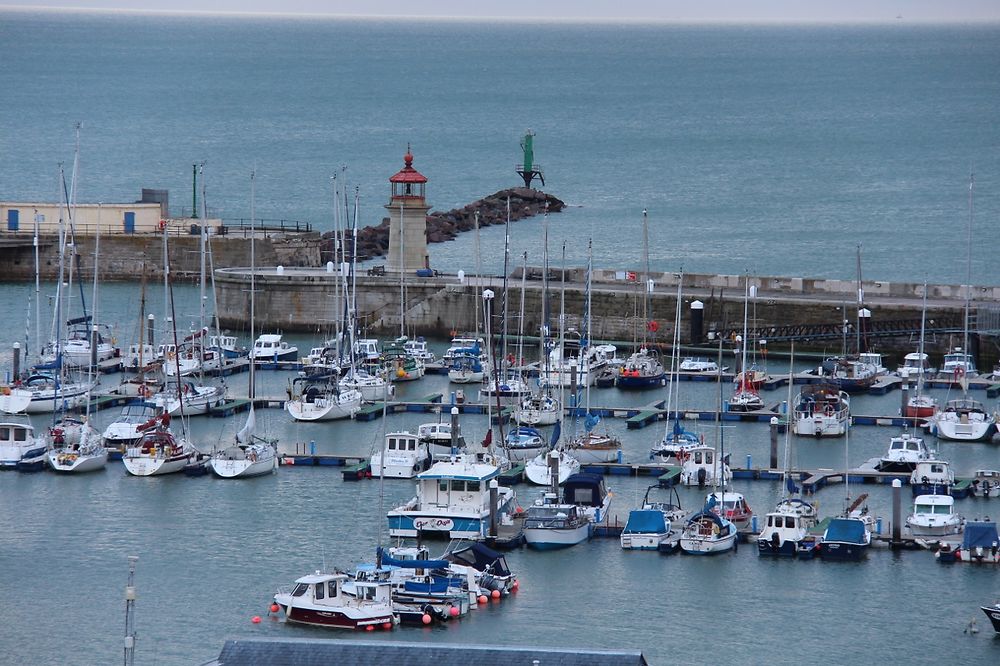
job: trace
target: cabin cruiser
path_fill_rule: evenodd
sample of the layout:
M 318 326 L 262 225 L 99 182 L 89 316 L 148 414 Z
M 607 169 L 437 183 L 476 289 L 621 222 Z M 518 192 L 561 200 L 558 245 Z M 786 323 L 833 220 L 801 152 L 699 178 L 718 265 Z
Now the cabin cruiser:
M 393 611 L 390 596 L 390 585 L 388 581 L 354 581 L 355 596 L 348 596 L 342 589 L 348 581 L 348 575 L 339 573 L 329 574 L 317 573 L 296 579 L 293 589 L 280 588 L 274 596 L 274 603 L 282 608 L 287 621 L 333 628 L 364 630 L 372 627 L 391 628 L 399 622 Z
M 906 520 L 906 524 L 914 537 L 941 537 L 960 533 L 964 529 L 965 519 L 954 512 L 954 498 L 948 495 L 919 495 L 915 498 L 913 512 Z
M 649 350 L 644 347 L 629 356 L 621 368 L 616 381 L 618 387 L 624 389 L 638 389 L 662 386 L 665 381 L 665 370 L 655 350 Z
M 927 447 L 922 439 L 906 432 L 890 438 L 890 443 L 887 453 L 879 460 L 878 469 L 885 472 L 912 472 L 919 462 L 933 459 L 933 454 Z
M 725 370 L 725 368 L 721 368 L 716 361 L 705 357 L 686 357 L 680 363 L 679 370 L 683 372 L 710 374 L 717 374 Z
M 990 620 L 996 633 L 1000 634 L 1000 600 L 992 606 L 983 606 L 981 608 Z
M 532 394 L 532 388 L 528 380 L 517 372 L 508 370 L 502 376 L 494 378 L 489 376 L 485 377 L 479 391 L 480 399 L 484 402 L 493 402 L 498 399 L 507 402 L 518 403 Z
M 566 332 L 572 336 L 565 340 L 562 347 L 556 346 L 549 353 L 548 363 L 540 371 L 539 384 L 543 387 L 571 387 L 574 375 L 577 387 L 585 387 L 593 384 L 597 375 L 607 366 L 616 353 L 616 347 L 612 345 L 591 345 L 582 339 L 577 332 L 570 330 Z
M 470 334 L 466 336 L 459 336 L 451 338 L 451 344 L 441 357 L 441 361 L 445 364 L 451 364 L 457 356 L 463 356 L 468 354 L 473 349 L 481 350 L 485 348 L 485 339 Z M 477 352 L 482 360 L 486 360 L 481 351 Z
M 904 378 L 917 378 L 921 376 L 927 376 L 933 373 L 933 369 L 929 366 L 929 358 L 926 353 L 916 352 L 910 352 L 905 355 L 903 365 L 897 368 L 897 374 Z
M 7 416 L 0 418 L 0 469 L 16 469 L 20 471 L 38 471 L 44 468 L 46 461 L 47 446 L 44 438 L 35 436 L 34 429 L 27 417 L 20 415 L 16 416 Z
M 500 520 L 503 516 L 512 514 L 515 506 L 514 490 L 498 485 L 496 506 L 490 507 L 490 483 L 500 475 L 500 469 L 497 465 L 479 461 L 471 454 L 461 454 L 432 465 L 428 470 L 417 475 L 416 496 L 404 504 L 388 511 L 389 537 L 402 537 L 481 538 L 487 535 L 492 510 Z
M 710 493 L 706 498 L 706 504 L 711 503 L 713 511 L 721 515 L 735 525 L 738 530 L 745 530 L 750 528 L 753 517 L 753 511 L 742 494 L 736 492 L 725 491 Z
M 196 384 L 189 380 L 181 380 L 179 388 L 176 380 L 167 384 L 161 392 L 153 396 L 149 400 L 158 410 L 173 415 L 180 414 L 183 404 L 183 415 L 188 416 L 206 414 L 214 407 L 218 406 L 225 402 L 227 389 L 225 384 L 217 386 Z
M 569 547 L 587 540 L 592 536 L 592 522 L 576 504 L 564 504 L 556 502 L 554 494 L 548 493 L 545 500 L 541 500 L 527 509 L 524 521 L 524 534 L 527 545 L 531 548 L 542 550 L 549 550 Z
M 938 378 L 958 381 L 962 378 L 972 378 L 978 376 L 978 371 L 973 356 L 967 353 L 964 353 L 961 347 L 955 347 L 950 353 L 945 354 L 942 366 L 938 373 Z
M 250 360 L 256 363 L 287 361 L 295 361 L 298 357 L 298 348 L 282 340 L 282 334 L 263 334 L 257 337 L 249 354 Z
M 66 339 L 59 342 L 52 341 L 41 351 L 42 361 L 46 367 L 57 367 L 57 351 L 61 354 L 63 367 L 88 367 L 95 358 L 95 353 L 92 348 L 95 332 L 90 329 L 90 315 L 67 321 L 70 326 Z M 96 359 L 99 364 L 120 355 L 120 350 L 115 347 L 113 333 L 107 324 L 98 324 L 96 333 Z
M 431 447 L 430 454 L 439 453 L 450 453 L 452 446 L 452 427 L 450 422 L 434 422 L 418 425 L 417 435 L 420 441 Z M 459 439 L 459 448 L 464 447 L 464 440 Z
M 816 505 L 801 499 L 789 497 L 780 501 L 773 510 L 766 515 L 763 527 L 757 539 L 758 555 L 787 556 L 794 557 L 800 553 L 811 528 L 815 527 L 818 521 Z
M 948 462 L 931 458 L 927 460 L 919 461 L 915 466 L 910 478 L 910 484 L 914 496 L 938 494 L 951 495 L 951 489 L 955 482 L 954 472 L 951 470 Z
M 431 458 L 427 443 L 419 436 L 409 432 L 395 432 L 385 434 L 384 446 L 373 453 L 370 460 L 371 473 L 373 477 L 400 478 L 412 478 L 429 466 Z
M 798 435 L 821 437 L 826 436 L 838 437 L 845 434 L 850 417 L 850 398 L 846 392 L 828 384 L 811 384 L 805 386 L 796 398 L 793 416 L 793 432 Z
M 405 335 L 395 340 L 395 344 L 402 344 L 403 348 L 409 356 L 426 364 L 434 364 L 437 360 L 435 354 L 429 350 L 425 339 L 421 336 L 413 340 L 408 339 Z

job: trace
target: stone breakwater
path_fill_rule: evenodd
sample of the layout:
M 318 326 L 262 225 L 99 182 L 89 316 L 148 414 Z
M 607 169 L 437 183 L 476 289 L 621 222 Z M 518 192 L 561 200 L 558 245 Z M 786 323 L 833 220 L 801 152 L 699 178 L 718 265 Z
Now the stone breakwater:
M 510 220 L 515 221 L 545 213 L 546 207 L 550 213 L 560 212 L 566 205 L 559 198 L 534 189 L 521 187 L 502 190 L 462 207 L 443 212 L 433 212 L 426 217 L 427 225 L 426 235 L 428 243 L 438 243 L 452 240 L 460 233 L 475 229 L 475 216 L 478 211 L 480 226 L 491 226 L 505 223 L 507 218 L 507 199 L 510 198 Z M 385 217 L 379 225 L 363 228 L 358 230 L 358 260 L 364 260 L 387 255 L 389 243 L 389 219 Z M 325 232 L 320 250 L 324 259 L 333 255 L 333 232 Z

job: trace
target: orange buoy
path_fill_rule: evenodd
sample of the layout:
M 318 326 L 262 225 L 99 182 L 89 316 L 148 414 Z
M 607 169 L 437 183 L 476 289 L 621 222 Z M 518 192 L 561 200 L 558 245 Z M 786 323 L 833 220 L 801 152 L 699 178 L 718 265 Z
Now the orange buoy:
M 258 624 L 262 621 L 260 616 L 253 616 L 251 620 L 253 624 Z
M 280 609 L 279 605 L 273 603 L 270 607 L 270 611 L 273 613 L 277 613 Z
M 430 615 L 425 613 L 422 617 L 422 622 L 425 626 L 430 624 L 432 619 Z

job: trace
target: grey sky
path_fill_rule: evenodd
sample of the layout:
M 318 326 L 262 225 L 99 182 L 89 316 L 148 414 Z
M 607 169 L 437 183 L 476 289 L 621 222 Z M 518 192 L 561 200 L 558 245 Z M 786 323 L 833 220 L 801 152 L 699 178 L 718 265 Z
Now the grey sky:
M 863 22 L 903 20 L 917 22 L 1000 21 L 1000 3 L 996 0 L 627 0 L 509 0 L 502 2 L 467 0 L 208 0 L 38 0 L 0 0 L 0 7 L 52 8 L 61 7 L 78 9 L 91 8 L 239 13 L 252 12 L 299 14 L 450 17 L 494 17 L 536 19 L 728 21 L 784 21 Z

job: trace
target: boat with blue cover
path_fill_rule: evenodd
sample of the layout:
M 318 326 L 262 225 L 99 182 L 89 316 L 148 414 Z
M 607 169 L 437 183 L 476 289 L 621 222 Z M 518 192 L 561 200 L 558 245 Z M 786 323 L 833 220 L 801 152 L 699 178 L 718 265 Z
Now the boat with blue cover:
M 859 561 L 865 557 L 871 544 L 871 534 L 866 524 L 862 519 L 853 517 L 845 518 L 832 518 L 826 528 L 819 545 L 819 553 L 821 558 L 827 560 L 836 560 Z
M 998 537 L 997 525 L 994 521 L 985 520 L 966 522 L 962 545 L 954 551 L 955 559 L 962 562 L 981 563 L 990 563 L 995 564 L 1000 563 L 1000 537 Z
M 510 430 L 507 434 L 505 442 L 505 447 L 508 458 L 513 462 L 525 462 L 542 453 L 547 448 L 546 443 L 541 434 L 536 428 L 527 426 L 520 426 Z

